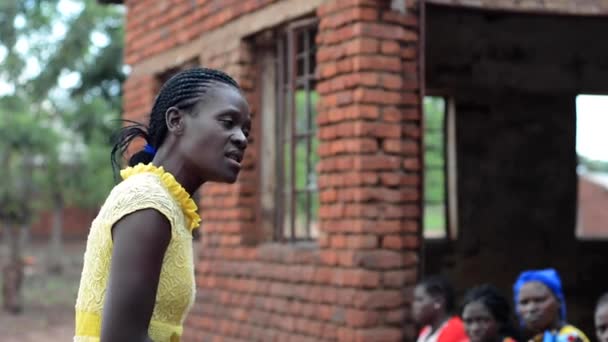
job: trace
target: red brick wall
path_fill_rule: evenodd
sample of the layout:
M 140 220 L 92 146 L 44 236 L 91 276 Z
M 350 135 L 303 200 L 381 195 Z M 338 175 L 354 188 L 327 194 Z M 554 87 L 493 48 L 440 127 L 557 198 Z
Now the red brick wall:
M 128 7 L 126 33 L 126 63 L 132 65 L 148 57 L 167 50 L 178 45 L 188 42 L 201 35 L 243 15 L 261 8 L 277 0 L 175 0 L 171 1 L 165 0 L 133 0 L 125 2 Z
M 318 90 L 321 96 L 318 117 L 321 159 L 319 170 L 321 236 L 318 241 L 296 245 L 273 243 L 258 226 L 257 208 L 259 176 L 256 163 L 261 159 L 254 145 L 249 149 L 237 184 L 230 186 L 211 184 L 203 186 L 201 205 L 203 228 L 197 272 L 198 299 L 186 323 L 184 340 L 337 341 L 400 341 L 414 333 L 408 321 L 408 290 L 417 278 L 420 208 L 420 162 L 419 157 L 420 121 L 417 66 L 418 23 L 416 9 L 410 7 L 406 17 L 389 9 L 389 0 L 334 0 L 325 2 L 314 14 L 320 18 L 318 42 Z M 269 1 L 183 1 L 165 5 L 166 1 L 128 1 L 126 61 L 138 70 L 125 84 L 125 118 L 142 119 L 151 106 L 158 85 L 156 76 L 165 70 L 147 73 L 137 66 L 172 47 L 179 48 L 201 35 L 273 2 Z M 246 40 L 232 48 L 209 46 L 197 56 L 202 65 L 225 70 L 241 83 L 255 114 L 259 106 L 259 78 L 253 47 Z M 254 126 L 259 127 L 259 116 L 254 116 Z M 253 137 L 262 139 L 254 128 Z
M 99 210 L 93 209 L 85 209 L 70 207 L 64 209 L 63 215 L 63 228 L 62 233 L 64 238 L 69 239 L 84 239 L 87 237 L 91 223 Z M 47 239 L 50 235 L 53 219 L 53 213 L 49 211 L 45 211 L 38 214 L 31 227 L 31 237 L 34 239 Z

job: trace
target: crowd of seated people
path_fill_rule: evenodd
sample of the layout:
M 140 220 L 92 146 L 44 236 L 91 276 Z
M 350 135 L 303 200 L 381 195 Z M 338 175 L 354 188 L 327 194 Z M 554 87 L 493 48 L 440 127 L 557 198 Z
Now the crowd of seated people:
M 432 276 L 418 283 L 414 290 L 412 306 L 412 318 L 421 329 L 416 342 L 591 342 L 586 334 L 576 327 L 568 323 L 566 315 L 566 302 L 559 274 L 553 269 L 523 271 L 513 283 L 513 303 L 495 287 L 489 284 L 483 284 L 468 290 L 460 306 L 456 305 L 454 290 L 448 280 L 441 276 Z M 608 342 L 608 292 L 598 299 L 594 315 L 597 340 L 601 342 Z

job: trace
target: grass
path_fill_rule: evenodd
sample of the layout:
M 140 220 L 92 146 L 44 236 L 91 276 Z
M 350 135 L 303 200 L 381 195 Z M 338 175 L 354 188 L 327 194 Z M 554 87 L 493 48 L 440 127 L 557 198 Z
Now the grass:
M 424 237 L 432 237 L 436 238 L 445 236 L 445 228 L 446 224 L 445 211 L 445 207 L 441 205 L 435 206 L 425 206 L 424 211 Z

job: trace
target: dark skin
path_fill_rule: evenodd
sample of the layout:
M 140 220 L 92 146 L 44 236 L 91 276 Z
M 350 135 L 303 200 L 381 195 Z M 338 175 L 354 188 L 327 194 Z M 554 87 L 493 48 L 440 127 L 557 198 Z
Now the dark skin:
M 412 315 L 415 322 L 423 326 L 430 325 L 431 327 L 431 334 L 437 330 L 449 317 L 449 316 L 445 309 L 444 299 L 438 296 L 433 296 L 427 292 L 424 286 L 419 285 L 414 288 L 414 296 L 412 306 Z
M 598 306 L 596 310 L 594 320 L 595 318 L 595 323 L 597 339 L 600 342 L 608 342 L 608 302 L 604 302 Z
M 233 183 L 237 180 L 251 125 L 249 105 L 241 93 L 233 87 L 222 84 L 214 84 L 205 96 L 194 107 L 190 113 L 172 107 L 167 110 L 165 115 L 168 131 L 165 140 L 158 150 L 152 163 L 157 166 L 163 166 L 166 171 L 172 174 L 191 196 L 206 181 Z M 101 342 L 136 342 L 151 341 L 148 335 L 148 329 L 154 308 L 163 259 L 171 238 L 171 227 L 167 218 L 154 209 L 145 209 L 121 218 L 112 228 L 113 248 L 110 274 L 105 300 L 101 331 Z
M 470 342 L 499 342 L 501 338 L 499 333 L 500 329 L 500 323 L 495 318 L 487 307 L 480 301 L 469 302 L 463 309 L 462 318 L 466 332 L 470 339 Z
M 559 330 L 564 324 L 559 315 L 560 303 L 547 286 L 539 282 L 530 282 L 523 285 L 518 295 L 517 302 L 517 310 L 519 317 L 521 317 L 525 325 L 526 330 L 533 335 L 541 333 L 547 330 Z

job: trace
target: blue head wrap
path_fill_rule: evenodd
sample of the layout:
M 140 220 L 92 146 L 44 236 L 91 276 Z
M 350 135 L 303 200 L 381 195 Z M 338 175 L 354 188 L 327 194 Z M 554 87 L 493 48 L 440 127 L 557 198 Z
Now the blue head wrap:
M 540 282 L 549 288 L 558 300 L 560 303 L 560 312 L 559 312 L 561 320 L 566 320 L 566 303 L 562 288 L 561 280 L 556 270 L 551 268 L 546 269 L 525 271 L 520 274 L 513 287 L 514 292 L 515 304 L 517 306 L 518 299 L 521 288 L 524 284 L 531 282 Z

